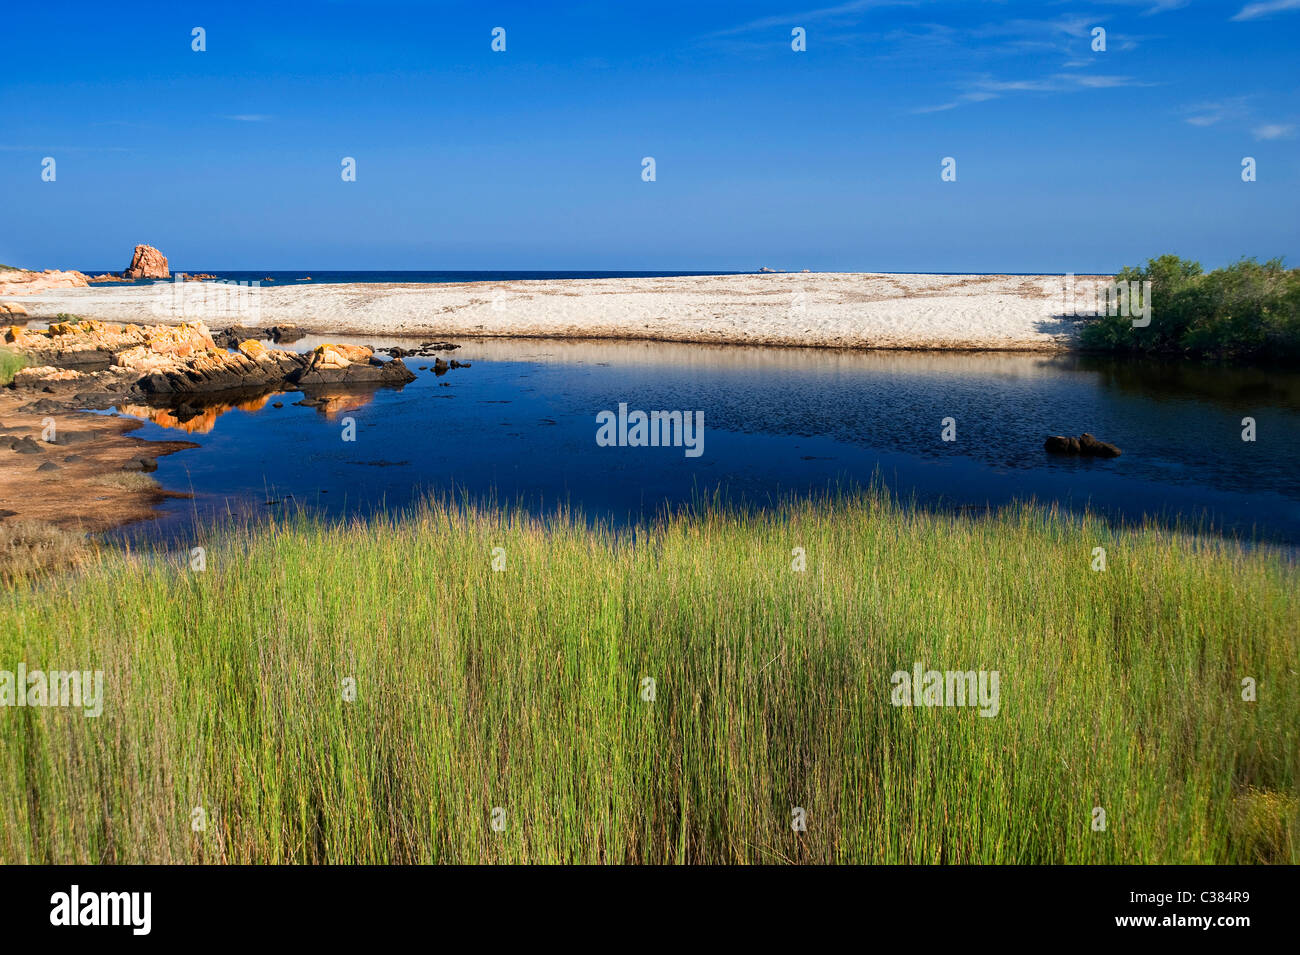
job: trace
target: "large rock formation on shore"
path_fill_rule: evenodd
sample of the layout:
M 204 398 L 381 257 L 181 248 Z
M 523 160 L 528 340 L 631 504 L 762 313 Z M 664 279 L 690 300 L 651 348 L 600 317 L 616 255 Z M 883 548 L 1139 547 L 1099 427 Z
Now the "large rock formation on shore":
M 0 269 L 0 295 L 20 295 L 59 289 L 87 287 L 87 278 L 84 274 L 74 270 L 65 271 L 47 270 L 40 272 L 21 269 Z
M 129 279 L 151 278 L 160 279 L 166 279 L 170 277 L 167 258 L 157 249 L 148 245 L 137 245 L 134 250 L 133 258 L 129 266 L 123 273 L 123 277 Z

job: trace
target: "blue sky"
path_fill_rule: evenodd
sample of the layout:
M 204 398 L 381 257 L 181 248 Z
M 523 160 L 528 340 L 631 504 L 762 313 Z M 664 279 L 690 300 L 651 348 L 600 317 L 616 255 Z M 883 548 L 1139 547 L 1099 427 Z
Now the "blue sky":
M 1300 257 L 1300 1 L 1094 0 L 1090 2 L 877 2 L 600 3 L 14 4 L 6 10 L 5 70 L 0 85 L 0 262 L 31 267 L 124 268 L 135 243 L 155 244 L 181 269 L 755 269 L 1107 272 L 1169 250 L 1217 266 L 1244 255 Z M 957 159 L 957 181 L 941 182 L 942 158 Z M 1240 181 L 1245 156 L 1257 159 L 1257 182 Z M 340 179 L 344 156 L 356 158 L 357 181 Z M 506 52 L 492 52 L 492 28 L 506 28 Z M 806 52 L 791 50 L 792 28 L 806 29 Z M 656 158 L 656 182 L 641 180 L 644 156 Z M 1106 29 L 1106 52 L 1091 50 L 1093 27 Z M 206 52 L 190 49 L 195 26 L 206 29 Z M 56 159 L 56 181 L 40 179 L 46 156 Z

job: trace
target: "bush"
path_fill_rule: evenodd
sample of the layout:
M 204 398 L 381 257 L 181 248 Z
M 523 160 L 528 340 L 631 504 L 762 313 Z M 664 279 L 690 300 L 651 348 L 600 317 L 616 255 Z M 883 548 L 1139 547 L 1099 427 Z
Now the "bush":
M 1135 329 L 1127 316 L 1101 316 L 1089 322 L 1082 330 L 1081 341 L 1084 347 L 1096 350 L 1279 361 L 1300 359 L 1300 270 L 1286 269 L 1280 258 L 1261 263 L 1249 258 L 1205 274 L 1198 263 L 1171 255 L 1149 260 L 1145 267 L 1126 267 L 1115 277 L 1117 282 L 1151 282 L 1151 325 Z

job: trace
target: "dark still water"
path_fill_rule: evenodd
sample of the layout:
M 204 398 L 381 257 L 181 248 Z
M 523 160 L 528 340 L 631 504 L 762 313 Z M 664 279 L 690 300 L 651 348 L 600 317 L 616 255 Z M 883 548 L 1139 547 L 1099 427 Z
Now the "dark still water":
M 1089 506 L 1115 519 L 1186 518 L 1249 537 L 1300 545 L 1300 373 L 1006 354 L 849 353 L 637 343 L 461 341 L 462 349 L 447 355 L 473 364 L 437 377 L 430 369 L 405 388 L 337 399 L 324 409 L 294 405 L 303 396 L 293 391 L 231 408 L 214 407 L 187 424 L 201 448 L 161 458 L 156 476 L 168 489 L 195 492 L 195 500 L 171 500 L 144 532 L 170 538 L 195 518 L 218 512 L 268 513 L 287 504 L 339 515 L 405 505 L 422 492 L 457 490 L 474 498 L 549 508 L 563 501 L 593 516 L 624 522 L 721 486 L 735 500 L 760 505 L 776 496 L 869 481 L 876 472 L 898 493 L 928 507 L 977 507 L 1031 497 L 1077 511 Z M 704 412 L 702 454 L 689 457 L 683 447 L 602 447 L 597 444 L 597 413 L 630 410 Z M 1086 431 L 1119 445 L 1125 453 L 1114 460 L 1052 458 L 1041 449 L 1045 435 Z M 179 437 L 175 422 L 155 413 L 140 437 Z M 941 440 L 942 420 L 955 418 L 956 441 Z M 1257 441 L 1242 441 L 1244 417 L 1255 419 Z M 343 441 L 348 417 L 355 425 L 355 441 Z M 432 359 L 407 358 L 412 371 Z M 144 418 L 149 409 L 122 409 Z

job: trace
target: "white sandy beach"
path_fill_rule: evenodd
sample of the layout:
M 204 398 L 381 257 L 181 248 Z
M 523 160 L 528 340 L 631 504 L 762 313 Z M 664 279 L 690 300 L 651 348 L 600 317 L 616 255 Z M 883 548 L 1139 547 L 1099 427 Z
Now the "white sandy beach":
M 857 348 L 1056 351 L 1073 344 L 1076 320 L 1062 317 L 1068 310 L 1061 276 L 951 275 L 848 273 L 779 273 L 754 275 L 548 280 L 439 284 L 265 284 L 240 300 L 215 282 L 62 289 L 17 298 L 35 320 L 63 313 L 124 323 L 202 319 L 211 326 L 295 324 L 321 334 L 376 335 L 422 338 L 466 336 L 644 339 L 683 342 Z

